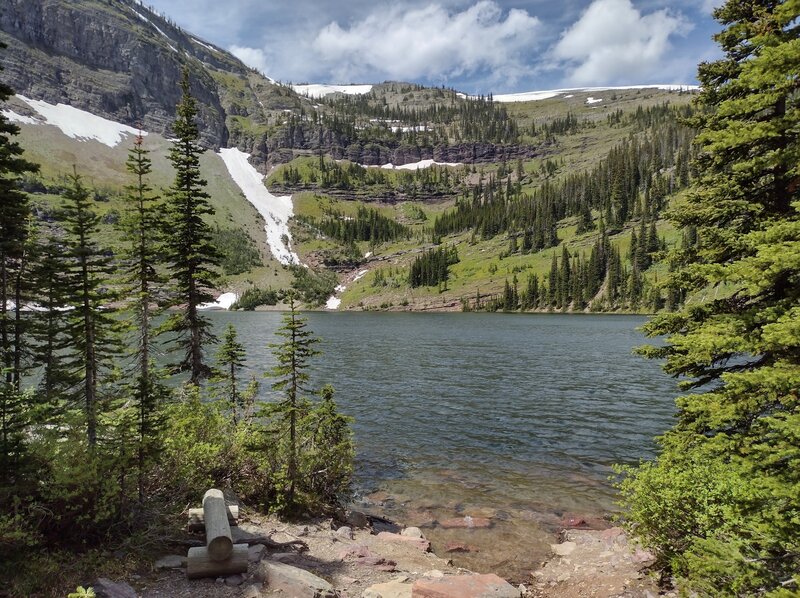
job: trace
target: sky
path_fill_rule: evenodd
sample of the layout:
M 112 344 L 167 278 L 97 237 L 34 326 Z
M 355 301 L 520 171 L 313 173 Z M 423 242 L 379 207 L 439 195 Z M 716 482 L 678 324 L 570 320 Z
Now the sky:
M 398 0 L 290 0 L 143 0 L 148 5 L 169 17 L 184 29 L 237 55 L 243 62 L 284 83 L 375 83 L 390 80 L 451 87 L 470 94 L 505 93 L 559 88 L 667 83 L 696 84 L 696 68 L 699 61 L 716 59 L 720 54 L 711 36 L 721 28 L 710 15 L 720 0 Z

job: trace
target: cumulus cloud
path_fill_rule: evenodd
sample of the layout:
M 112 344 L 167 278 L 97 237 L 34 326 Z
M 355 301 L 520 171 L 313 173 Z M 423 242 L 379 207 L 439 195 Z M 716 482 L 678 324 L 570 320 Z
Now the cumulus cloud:
M 267 57 L 265 53 L 262 49 L 231 45 L 228 49 L 232 54 L 248 66 L 256 69 L 262 73 L 269 75 L 269 67 Z
M 483 72 L 491 72 L 491 77 L 513 81 L 529 70 L 525 57 L 537 44 L 537 33 L 541 26 L 540 21 L 522 9 L 511 9 L 506 14 L 494 0 L 482 0 L 461 12 L 449 11 L 440 4 L 417 7 L 398 5 L 378 10 L 344 27 L 334 21 L 320 30 L 313 41 L 312 48 L 337 80 L 344 82 L 377 77 L 408 80 L 425 78 L 446 79 Z
M 640 82 L 674 76 L 673 67 L 669 62 L 670 38 L 675 35 L 686 35 L 691 28 L 691 24 L 679 13 L 673 13 L 665 9 L 644 15 L 632 5 L 631 0 L 594 0 L 582 15 L 580 19 L 564 32 L 552 51 L 558 67 L 566 69 L 565 84 L 582 85 Z

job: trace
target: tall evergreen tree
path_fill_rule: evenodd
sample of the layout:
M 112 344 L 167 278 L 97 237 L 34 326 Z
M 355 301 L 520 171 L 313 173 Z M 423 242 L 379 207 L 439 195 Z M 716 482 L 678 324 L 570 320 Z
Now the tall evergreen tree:
M 185 354 L 177 365 L 177 371 L 189 371 L 191 383 L 196 383 L 210 374 L 210 369 L 204 359 L 204 344 L 215 341 L 209 320 L 202 316 L 198 308 L 201 304 L 213 300 L 211 293 L 217 276 L 215 268 L 219 260 L 218 252 L 211 243 L 212 229 L 203 218 L 215 212 L 209 203 L 210 196 L 205 190 L 207 183 L 200 175 L 200 159 L 203 149 L 198 143 L 197 104 L 190 91 L 189 71 L 185 69 L 181 80 L 182 98 L 177 107 L 177 117 L 173 129 L 176 138 L 169 152 L 169 158 L 176 172 L 174 183 L 167 192 L 168 204 L 168 216 L 166 220 L 166 247 L 167 259 L 175 284 L 173 303 L 181 309 L 170 318 L 165 329 L 176 335 L 176 350 L 182 350 Z
M 68 394 L 68 398 L 83 403 L 88 443 L 91 447 L 96 444 L 101 401 L 100 390 L 100 376 L 104 367 L 111 367 L 110 359 L 118 350 L 116 335 L 118 323 L 112 316 L 113 311 L 109 307 L 115 297 L 108 291 L 111 268 L 110 252 L 99 245 L 96 239 L 100 218 L 91 208 L 90 192 L 83 184 L 81 177 L 75 172 L 68 177 L 69 184 L 63 195 L 64 201 L 61 217 L 65 229 L 66 275 L 66 306 L 70 308 L 66 316 L 66 332 L 70 340 L 64 360 L 74 372 L 78 383 Z
M 217 356 L 217 362 L 220 367 L 217 380 L 223 383 L 225 396 L 231 410 L 233 423 L 237 424 L 239 411 L 242 407 L 241 393 L 238 387 L 237 375 L 245 365 L 246 359 L 245 347 L 237 340 L 237 332 L 233 324 L 229 324 L 225 331 Z
M 314 349 L 314 345 L 319 341 L 307 327 L 307 320 L 301 317 L 297 311 L 294 296 L 289 296 L 290 311 L 283 315 L 283 324 L 276 333 L 282 338 L 283 342 L 270 345 L 277 360 L 277 364 L 270 373 L 277 379 L 271 387 L 275 390 L 282 391 L 285 397 L 275 408 L 283 417 L 288 426 L 288 462 L 287 473 L 288 483 L 287 502 L 290 507 L 294 504 L 295 490 L 298 484 L 298 424 L 308 409 L 307 401 L 302 394 L 310 390 L 307 385 L 309 380 L 308 368 L 309 360 L 320 353 Z
M 0 111 L 0 368 L 4 369 L 3 376 L 6 384 L 10 384 L 19 391 L 22 331 L 23 322 L 20 316 L 23 275 L 25 264 L 25 250 L 29 229 L 30 209 L 27 194 L 20 189 L 20 178 L 27 173 L 38 172 L 38 166 L 22 158 L 23 150 L 17 142 L 11 139 L 19 133 L 19 128 Z M 13 89 L 0 81 L 0 102 L 6 102 L 13 94 Z M 5 44 L 0 43 L 0 49 L 6 48 Z
M 137 407 L 136 419 L 138 488 L 140 505 L 144 500 L 144 476 L 148 463 L 158 452 L 161 401 L 167 393 L 160 382 L 160 376 L 153 366 L 153 319 L 161 285 L 163 281 L 158 271 L 163 241 L 159 197 L 155 195 L 147 180 L 152 171 L 152 162 L 143 144 L 143 136 L 138 134 L 130 151 L 125 165 L 134 180 L 126 188 L 128 207 L 121 224 L 127 243 L 125 255 L 126 267 L 126 285 L 134 317 L 133 374 L 132 391 Z
M 800 584 L 800 427 L 800 221 L 800 22 L 800 1 L 728 0 L 714 15 L 726 27 L 716 38 L 725 54 L 720 60 L 699 65 L 701 111 L 694 122 L 700 131 L 697 175 L 688 201 L 673 212 L 676 224 L 696 230 L 696 244 L 672 253 L 672 287 L 689 290 L 687 305 L 680 313 L 656 318 L 646 328 L 651 335 L 667 335 L 667 346 L 646 348 L 646 355 L 667 359 L 666 371 L 684 378 L 682 388 L 695 390 L 678 400 L 678 424 L 662 438 L 658 461 L 642 465 L 622 484 L 623 493 L 638 534 L 691 590 L 707 596 L 795 596 Z

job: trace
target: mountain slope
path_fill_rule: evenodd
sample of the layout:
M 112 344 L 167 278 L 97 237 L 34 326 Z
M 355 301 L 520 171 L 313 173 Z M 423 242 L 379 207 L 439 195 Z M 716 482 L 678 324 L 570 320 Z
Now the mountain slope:
M 231 126 L 233 117 L 244 117 L 265 125 L 271 113 L 299 106 L 300 100 L 292 90 L 278 86 L 246 66 L 230 54 L 189 34 L 134 0 L 6 0 L 0 15 L 0 40 L 9 45 L 4 57 L 5 79 L 20 94 L 54 104 L 64 103 L 119 122 L 168 136 L 180 93 L 176 84 L 184 67 L 190 69 L 193 95 L 198 99 L 203 142 L 213 149 L 243 143 L 250 152 L 262 139 L 242 134 L 241 127 Z

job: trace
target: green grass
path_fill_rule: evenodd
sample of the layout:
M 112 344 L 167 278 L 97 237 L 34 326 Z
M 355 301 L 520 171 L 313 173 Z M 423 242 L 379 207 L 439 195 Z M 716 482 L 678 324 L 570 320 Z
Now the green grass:
M 83 178 L 86 185 L 109 200 L 95 203 L 95 209 L 101 217 L 113 212 L 121 213 L 125 210 L 124 187 L 132 182 L 124 164 L 133 138 L 129 138 L 112 148 L 95 141 L 79 141 L 68 138 L 54 126 L 22 126 L 19 141 L 25 152 L 25 157 L 41 165 L 40 179 L 48 186 L 63 184 L 74 168 Z M 201 156 L 201 174 L 208 182 L 207 188 L 215 214 L 206 220 L 213 226 L 243 229 L 255 241 L 264 261 L 263 272 L 254 269 L 251 277 L 272 282 L 272 278 L 278 278 L 284 287 L 292 278 L 284 272 L 277 277 L 272 274 L 275 270 L 282 272 L 283 268 L 272 256 L 267 245 L 261 218 L 230 177 L 221 158 L 209 150 Z M 167 158 L 170 142 L 158 135 L 150 134 L 145 137 L 145 148 L 151 151 L 153 170 L 148 182 L 162 197 L 173 181 L 174 172 Z M 118 231 L 111 224 L 102 224 L 99 238 L 105 245 L 118 246 L 122 240 Z M 35 194 L 31 196 L 32 203 L 50 210 L 60 205 L 61 197 L 50 194 Z M 230 284 L 235 285 L 244 277 L 230 277 Z

